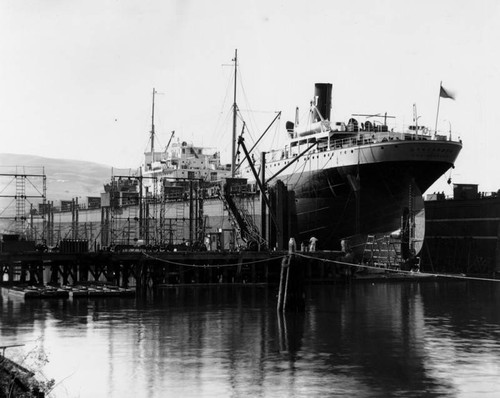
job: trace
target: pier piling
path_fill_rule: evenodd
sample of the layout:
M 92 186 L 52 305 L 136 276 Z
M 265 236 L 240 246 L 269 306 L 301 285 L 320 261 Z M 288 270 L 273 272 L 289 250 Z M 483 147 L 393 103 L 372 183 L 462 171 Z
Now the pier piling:
M 301 263 L 299 258 L 295 254 L 296 246 L 295 241 L 292 237 L 289 242 L 289 251 L 287 256 L 283 258 L 281 265 L 280 281 L 279 286 L 277 308 L 278 311 L 294 311 L 296 312 L 303 311 L 305 307 L 305 300 L 304 285 L 305 281 L 304 276 L 304 268 Z

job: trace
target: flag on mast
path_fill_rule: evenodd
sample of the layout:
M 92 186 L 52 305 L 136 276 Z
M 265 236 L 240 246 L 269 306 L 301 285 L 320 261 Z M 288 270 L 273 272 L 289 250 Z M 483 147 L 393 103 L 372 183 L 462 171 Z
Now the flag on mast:
M 440 91 L 438 99 L 437 110 L 436 117 L 435 130 L 435 134 L 437 134 L 437 128 L 439 111 L 440 101 L 441 98 L 448 98 L 454 100 L 455 100 L 455 94 L 448 91 L 443 88 L 442 83 L 441 81 L 440 83 Z
M 448 91 L 444 89 L 442 85 L 440 87 L 440 97 L 444 98 L 448 98 L 454 100 L 455 100 L 455 95 Z

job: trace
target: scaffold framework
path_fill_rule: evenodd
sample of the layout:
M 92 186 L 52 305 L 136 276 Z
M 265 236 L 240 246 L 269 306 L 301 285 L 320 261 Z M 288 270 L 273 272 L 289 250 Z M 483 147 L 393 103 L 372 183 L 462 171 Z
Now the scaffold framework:
M 34 226 L 33 219 L 43 217 L 43 211 L 39 210 L 44 208 L 46 204 L 46 177 L 44 167 L 40 166 L 3 166 L 0 170 L 0 215 L 1 229 L 3 233 L 17 234 L 23 238 L 32 239 L 44 239 L 45 231 L 45 221 L 42 222 L 42 228 L 37 230 Z

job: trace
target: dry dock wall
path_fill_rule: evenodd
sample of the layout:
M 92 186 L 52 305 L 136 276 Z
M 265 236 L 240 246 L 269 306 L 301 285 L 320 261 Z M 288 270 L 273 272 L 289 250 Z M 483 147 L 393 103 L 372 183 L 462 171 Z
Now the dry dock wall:
M 424 245 L 421 254 L 423 270 L 428 271 L 473 274 L 490 274 L 500 273 L 500 198 L 496 195 L 485 197 L 479 196 L 467 199 L 432 200 L 425 203 L 426 219 L 426 229 Z

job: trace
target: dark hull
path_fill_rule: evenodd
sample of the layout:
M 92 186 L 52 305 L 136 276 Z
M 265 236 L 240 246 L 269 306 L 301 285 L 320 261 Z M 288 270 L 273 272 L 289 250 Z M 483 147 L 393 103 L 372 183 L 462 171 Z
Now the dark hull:
M 284 181 L 295 191 L 299 241 L 308 241 L 312 235 L 319 239 L 318 245 L 322 249 L 339 249 L 341 239 L 356 235 L 379 234 L 387 234 L 400 228 L 403 214 L 411 208 L 414 212 L 423 209 L 422 193 L 449 168 L 452 164 L 440 162 L 388 162 L 384 163 L 332 168 L 285 176 Z M 410 195 L 413 199 L 410 204 Z

